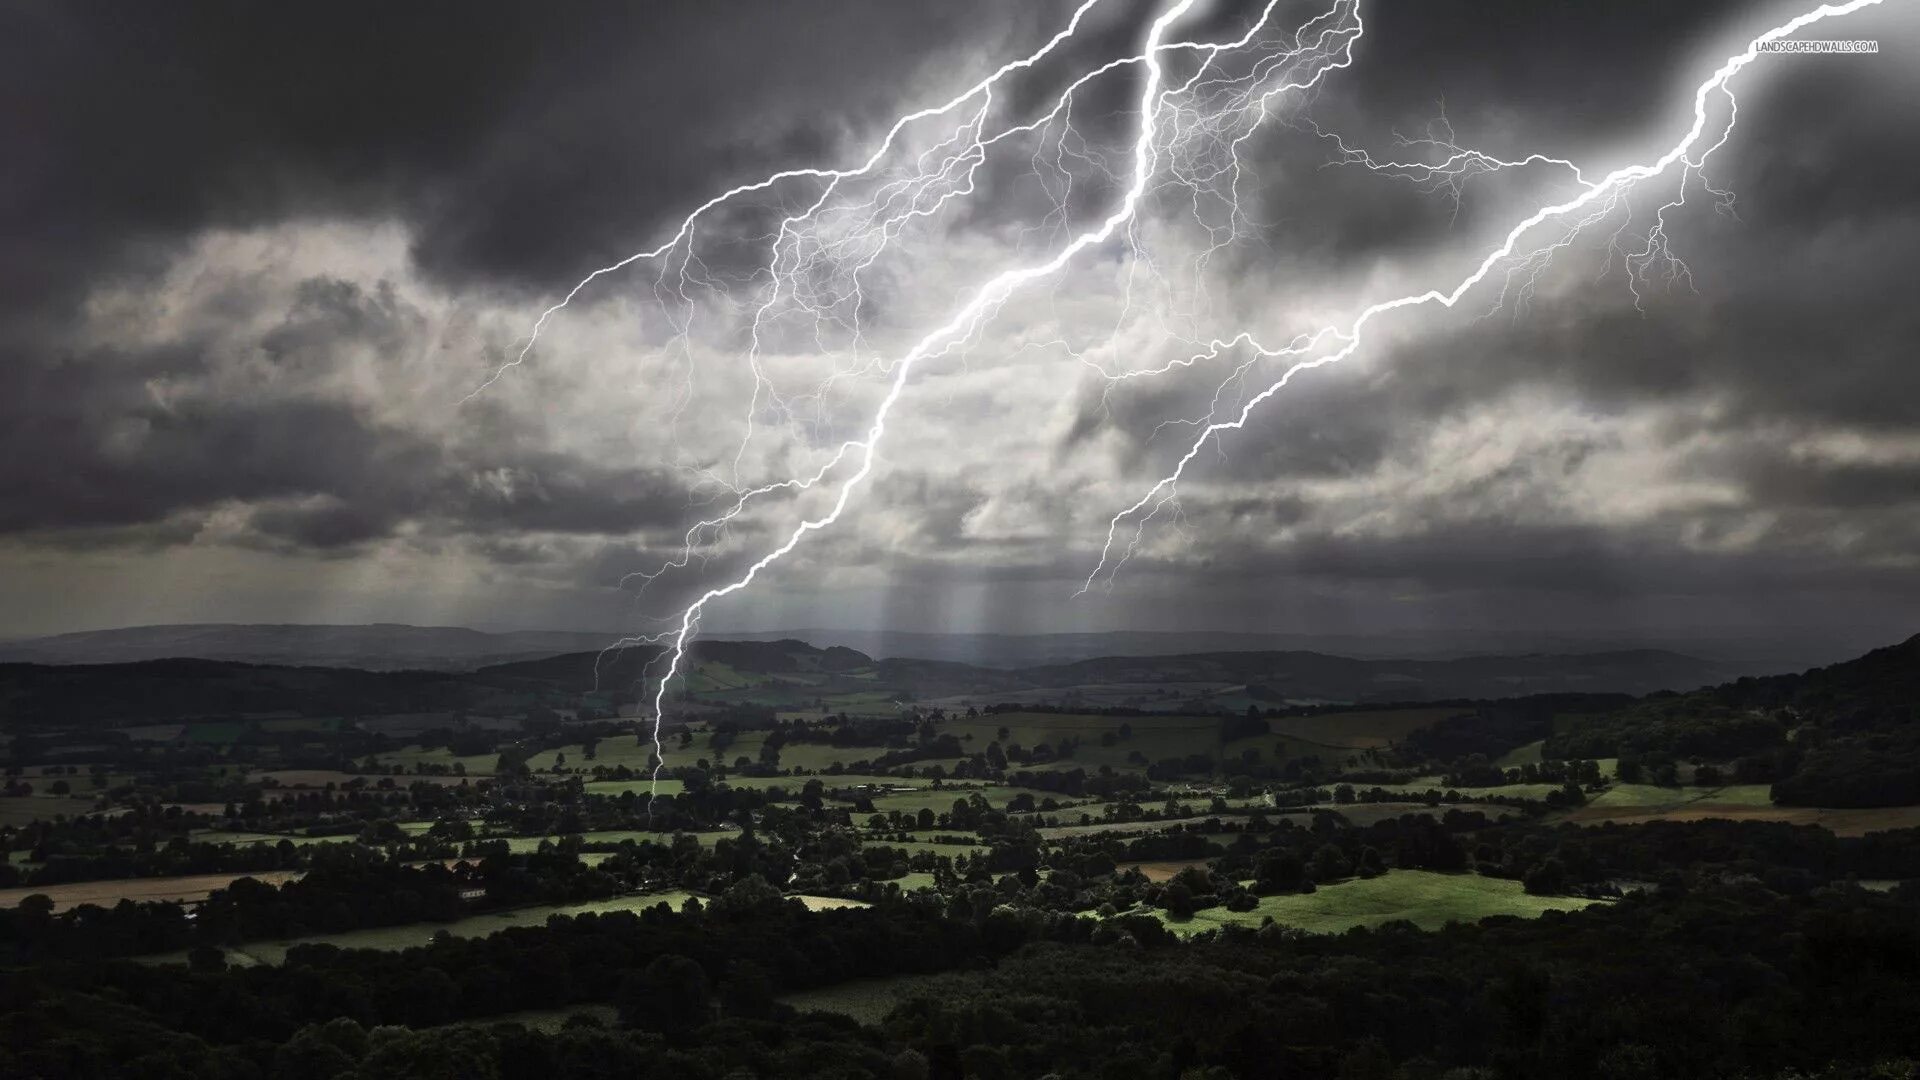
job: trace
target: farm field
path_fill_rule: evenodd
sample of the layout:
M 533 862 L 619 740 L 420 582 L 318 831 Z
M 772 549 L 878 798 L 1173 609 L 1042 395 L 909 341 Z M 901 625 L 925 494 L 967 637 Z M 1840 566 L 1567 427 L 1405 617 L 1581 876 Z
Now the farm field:
M 792 742 L 781 746 L 778 767 L 787 771 L 820 772 L 838 764 L 844 767 L 856 765 L 888 752 L 885 746 L 851 746 L 837 747 L 826 743 Z M 762 731 L 748 731 L 741 733 L 719 753 L 712 749 L 711 736 L 697 737 L 692 746 L 682 750 L 674 743 L 668 743 L 666 758 L 669 762 L 683 764 L 702 758 L 728 765 L 743 757 L 756 763 L 769 733 Z M 817 714 L 801 714 L 811 719 L 818 719 Z
M 1264 897 L 1253 911 L 1234 913 L 1221 908 L 1206 909 L 1185 920 L 1172 918 L 1163 911 L 1154 911 L 1174 932 L 1189 935 L 1231 924 L 1258 927 L 1268 915 L 1280 924 L 1314 933 L 1338 933 L 1353 928 L 1406 919 L 1425 929 L 1436 929 L 1450 922 L 1473 922 L 1491 915 L 1534 917 L 1550 911 L 1575 911 L 1598 901 L 1579 898 L 1528 895 L 1519 882 L 1470 874 L 1446 874 L 1416 870 L 1395 870 L 1372 879 L 1357 879 L 1322 887 L 1314 893 Z
M 794 897 L 802 902 L 808 910 L 815 911 L 870 907 L 871 905 L 863 901 L 834 897 L 802 894 Z
M 427 944 L 442 930 L 458 938 L 482 937 L 510 928 L 544 925 L 549 916 L 645 910 L 663 902 L 677 909 L 692 895 L 680 890 L 577 904 L 543 905 L 472 916 L 449 923 L 421 923 L 275 941 L 254 942 L 227 949 L 229 962 L 244 966 L 279 965 L 292 947 L 304 944 L 330 944 L 342 948 L 362 948 L 395 951 Z M 183 958 L 170 953 L 167 957 L 155 958 L 155 962 L 172 962 Z
M 274 788 L 300 790 L 324 789 L 330 784 L 341 788 L 355 783 L 367 788 L 378 787 L 384 780 L 399 788 L 420 781 L 452 786 L 475 782 L 477 777 L 363 774 L 324 769 L 289 769 L 252 773 L 247 778 L 249 782 L 266 784 L 269 797 Z
M 884 847 L 907 851 L 910 855 L 925 853 L 950 856 L 961 855 L 972 856 L 988 850 L 984 845 L 969 845 L 945 844 L 917 841 L 905 841 L 867 840 L 861 845 L 866 848 Z
M 39 820 L 48 820 L 61 815 L 72 817 L 93 813 L 95 801 L 92 797 L 82 797 L 42 795 L 0 797 L 0 826 L 20 826 Z
M 1562 815 L 1561 820 L 1579 825 L 1634 824 L 1652 821 L 1690 821 L 1719 820 L 1784 822 L 1789 824 L 1821 826 L 1840 836 L 1860 836 L 1873 831 L 1920 826 L 1920 806 L 1869 808 L 1827 808 L 1772 805 L 1768 785 L 1732 785 L 1720 788 L 1668 788 L 1651 785 L 1618 785 L 1588 804 Z
M 679 794 L 685 789 L 683 783 L 676 779 L 663 777 L 656 782 L 646 778 L 626 781 L 592 781 L 584 785 L 585 792 L 592 795 L 617 796 L 629 791 L 640 797 L 646 797 L 651 795 L 668 796 Z
M 918 789 L 930 787 L 932 781 L 927 779 L 898 777 L 867 774 L 844 773 L 836 775 L 811 775 L 764 777 L 731 777 L 722 782 L 729 786 L 744 789 L 764 790 L 771 788 L 781 788 L 797 794 L 809 781 L 818 780 L 827 791 L 865 785 L 880 785 Z
M 1202 859 L 1193 860 L 1173 860 L 1122 862 L 1116 865 L 1121 869 L 1138 869 L 1150 882 L 1164 882 L 1170 880 L 1185 868 L 1206 868 L 1208 860 Z
M 535 772 L 553 772 L 563 754 L 565 762 L 560 771 L 588 773 L 595 767 L 615 768 L 623 764 L 637 771 L 647 770 L 654 751 L 650 735 L 642 734 L 605 738 L 595 744 L 594 757 L 590 760 L 586 757 L 584 744 L 577 743 L 531 755 L 527 762 L 528 768 Z M 673 760 L 674 748 L 669 742 L 667 760 Z M 494 762 L 488 761 L 487 771 L 492 771 Z
M 1515 768 L 1527 764 L 1539 764 L 1543 759 L 1544 739 L 1515 748 L 1492 763 L 1501 768 Z
M 304 871 L 261 871 L 249 874 L 226 873 L 167 877 L 119 879 L 0 889 L 0 908 L 13 908 L 29 895 L 44 894 L 52 899 L 56 913 L 86 904 L 110 908 L 124 899 L 138 902 L 159 901 L 200 901 L 217 889 L 223 889 L 239 878 L 250 877 L 267 884 L 278 885 L 301 877 Z
M 636 830 L 608 830 L 569 834 L 588 844 L 618 844 L 630 840 L 636 843 L 652 842 L 668 845 L 672 844 L 673 834 L 664 832 L 651 832 Z M 541 844 L 549 842 L 558 844 L 563 838 L 560 834 L 541 836 L 517 836 L 504 838 L 511 853 L 524 853 L 538 850 Z M 491 837 L 479 839 L 496 839 Z
M 1004 808 L 1011 799 L 1024 792 L 1033 795 L 1036 801 L 1051 798 L 1066 802 L 1058 793 L 1002 785 L 977 784 L 966 787 L 947 787 L 884 795 L 871 799 L 876 812 L 884 814 L 894 810 L 914 814 L 923 808 L 930 808 L 937 814 L 951 811 L 956 801 L 979 795 L 995 808 Z
M 189 835 L 189 840 L 194 843 L 251 845 L 256 844 L 274 845 L 284 840 L 299 846 L 328 843 L 349 843 L 355 840 L 353 835 L 312 836 L 221 830 L 201 830 Z M 431 823 L 418 823 L 420 833 L 424 833 Z
M 1431 783 L 1420 781 L 1402 784 L 1378 784 L 1366 783 L 1352 785 L 1359 791 L 1383 790 L 1397 795 L 1423 796 L 1430 791 L 1446 792 L 1455 791 L 1465 798 L 1499 796 L 1541 801 L 1548 795 L 1562 789 L 1563 785 L 1544 783 L 1504 785 L 1489 787 L 1449 786 L 1436 780 Z
M 387 766 L 400 765 L 411 774 L 421 763 L 451 769 L 455 764 L 463 765 L 468 776 L 484 776 L 493 774 L 499 754 L 456 755 L 447 747 L 424 748 L 417 745 L 370 756 L 369 763 Z
M 1331 806 L 1319 808 L 1337 813 L 1355 825 L 1365 827 L 1383 820 L 1396 819 L 1405 814 L 1418 814 L 1434 817 L 1443 816 L 1447 810 L 1458 809 L 1464 812 L 1479 811 L 1494 819 L 1513 814 L 1509 808 L 1488 804 L 1466 803 L 1429 806 L 1424 803 L 1357 803 L 1335 807 Z M 1052 839 L 1112 832 L 1151 832 L 1183 827 L 1220 815 L 1199 811 L 1191 815 L 1180 818 L 1129 822 L 1096 821 L 1085 825 L 1077 824 L 1043 827 L 1038 830 L 1043 837 Z M 1309 810 L 1265 813 L 1269 821 L 1289 820 L 1302 827 L 1312 825 L 1313 812 Z

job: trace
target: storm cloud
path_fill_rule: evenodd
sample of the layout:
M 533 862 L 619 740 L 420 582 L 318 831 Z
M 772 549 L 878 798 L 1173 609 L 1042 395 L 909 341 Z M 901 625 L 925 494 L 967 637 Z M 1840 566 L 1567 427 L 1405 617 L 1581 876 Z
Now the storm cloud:
M 1017 154 L 981 170 L 978 189 L 834 312 L 859 311 L 858 373 L 822 393 L 805 320 L 767 323 L 768 378 L 795 407 L 751 416 L 760 439 L 733 453 L 754 394 L 738 307 L 766 232 L 808 192 L 781 191 L 714 222 L 703 300 L 664 304 L 650 271 L 611 276 L 555 319 L 549 339 L 482 397 L 466 395 L 515 353 L 539 313 L 586 273 L 656 243 L 707 196 L 778 168 L 855 160 L 899 112 L 942 99 L 1064 24 L 1065 3 L 247 4 L 24 3 L 0 5 L 0 144 L 0 560 L 7 635 L 185 618 L 360 618 L 629 629 L 746 565 L 830 491 L 784 491 L 725 529 L 696 530 L 746 484 L 806 472 L 863 429 L 892 356 L 1007 260 L 1039 250 L 1062 220 L 1104 212 L 1112 181 L 1053 192 Z M 1688 272 L 1633 290 L 1603 231 L 1569 247 L 1529 290 L 1384 324 L 1352 361 L 1310 373 L 1203 454 L 1111 588 L 1068 602 L 1095 564 L 1111 518 L 1162 476 L 1244 352 L 1227 351 L 1180 377 L 1109 383 L 1089 371 L 1150 368 L 1241 326 L 1284 337 L 1388 295 L 1452 280 L 1525 208 L 1574 190 L 1564 173 L 1531 167 L 1438 188 L 1335 164 L 1328 135 L 1406 158 L 1435 136 L 1517 157 L 1538 149 L 1604 171 L 1672 139 L 1694 85 L 1738 43 L 1796 8 L 1770 3 L 1560 5 L 1399 1 L 1370 5 L 1355 63 L 1289 106 L 1248 150 L 1240 242 L 1219 252 L 1177 307 L 1206 325 L 1116 317 L 1116 300 L 1154 267 L 1110 245 L 1005 306 L 964 349 L 927 367 L 903 399 L 867 495 L 714 625 L 1018 630 L 1205 627 L 1296 632 L 1537 625 L 1602 640 L 1891 634 L 1920 609 L 1920 309 L 1908 298 L 1920 261 L 1920 20 L 1902 11 L 1869 11 L 1832 36 L 1879 38 L 1877 56 L 1769 56 L 1742 91 L 1739 127 L 1705 178 L 1736 198 L 1720 210 L 1698 182 L 1668 229 Z M 1013 83 L 997 107 L 1015 116 L 1041 108 L 1072 73 L 1131 50 L 1154 6 L 1113 1 L 1063 53 Z M 1087 161 L 1122 147 L 1134 128 L 1137 72 L 1120 71 L 1075 103 Z M 1242 25 L 1258 5 L 1217 3 L 1182 29 L 1198 39 Z M 674 562 L 691 527 L 703 557 L 635 593 L 629 574 Z M 1157 201 L 1146 224 L 1165 233 L 1180 224 L 1178 199 Z M 1279 370 L 1267 362 L 1224 391 L 1234 401 Z M 1321 6 L 1280 4 L 1292 23 Z

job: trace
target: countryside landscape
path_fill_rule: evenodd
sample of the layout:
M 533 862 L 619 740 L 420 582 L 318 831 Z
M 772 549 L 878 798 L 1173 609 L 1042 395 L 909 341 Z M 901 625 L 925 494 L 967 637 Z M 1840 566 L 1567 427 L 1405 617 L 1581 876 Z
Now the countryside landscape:
M 1920 1080 L 1920 177 L 1920 0 L 0 0 L 0 1080 Z
M 1609 690 L 1686 662 L 1676 655 L 1487 657 L 1417 669 L 1459 698 L 1400 701 L 1409 667 L 1290 652 L 1095 659 L 1049 672 L 882 658 L 797 641 L 699 643 L 657 750 L 645 703 L 649 652 L 567 654 L 457 670 L 384 672 L 181 658 L 104 665 L 0 665 L 6 729 L 0 898 L 8 1003 L 0 1070 L 9 1075 L 522 1075 L 531 1067 L 605 1076 L 1495 1076 L 1857 1075 L 1907 1054 L 1920 901 L 1920 636 L 1826 668 L 1646 694 Z M 1333 701 L 1337 682 L 1388 687 L 1372 700 Z M 1535 679 L 1562 681 L 1538 693 L 1493 693 Z

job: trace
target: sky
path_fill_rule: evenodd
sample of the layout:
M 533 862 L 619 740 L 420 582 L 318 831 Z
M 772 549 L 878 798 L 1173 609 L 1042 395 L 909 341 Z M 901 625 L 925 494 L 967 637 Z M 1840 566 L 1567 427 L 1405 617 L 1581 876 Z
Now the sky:
M 1375 302 L 1452 285 L 1535 208 L 1578 195 L 1571 170 L 1550 162 L 1454 176 L 1367 166 L 1434 162 L 1468 146 L 1511 162 L 1535 153 L 1577 165 L 1585 178 L 1656 157 L 1687 129 L 1695 87 L 1756 34 L 1812 7 L 1777 3 L 1550 5 L 1519 0 L 1200 4 L 1167 29 L 1167 40 L 1236 41 L 1211 70 L 1166 53 L 1153 156 L 1135 211 L 1107 241 L 998 296 L 962 332 L 921 344 L 1005 270 L 1052 260 L 1126 198 L 1142 126 L 1146 65 L 1125 63 L 1080 86 L 1067 110 L 996 143 L 976 160 L 947 153 L 973 122 L 1000 132 L 1045 118 L 1077 77 L 1131 55 L 1172 1 L 1102 0 L 1069 40 L 990 97 L 905 127 L 873 172 L 828 189 L 801 177 L 736 199 L 699 218 L 692 238 L 595 280 L 543 323 L 541 315 L 592 271 L 667 242 L 697 207 L 780 169 L 849 167 L 866 160 L 898 116 L 942 103 L 1068 24 L 1074 6 L 1038 1 L 92 3 L 91 0 L 0 0 L 0 638 L 155 622 L 396 622 L 637 632 L 669 627 L 692 599 L 737 579 L 808 520 L 830 512 L 900 371 L 884 434 L 842 511 L 744 588 L 712 603 L 702 629 L 717 632 L 811 626 L 915 631 L 1268 630 L 1277 633 L 1424 635 L 1537 632 L 1607 642 L 1817 643 L 1843 653 L 1920 631 L 1920 10 L 1895 0 L 1801 35 L 1877 40 L 1878 54 L 1760 56 L 1734 83 L 1738 121 L 1699 172 L 1638 188 L 1549 258 L 1503 264 L 1454 308 L 1399 312 L 1373 322 L 1351 356 L 1305 373 L 1204 443 L 1157 514 L 1112 519 L 1157 488 L 1209 422 L 1229 418 L 1287 367 L 1244 347 L 1207 348 L 1245 333 L 1270 344 L 1344 325 Z M 696 528 L 763 486 L 723 528 Z

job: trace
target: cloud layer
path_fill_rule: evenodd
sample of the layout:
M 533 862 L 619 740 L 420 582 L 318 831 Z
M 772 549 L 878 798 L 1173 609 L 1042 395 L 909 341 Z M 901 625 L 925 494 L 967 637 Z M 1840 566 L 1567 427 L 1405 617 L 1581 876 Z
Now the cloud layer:
M 781 193 L 715 224 L 689 303 L 646 271 L 610 277 L 557 317 L 530 361 L 470 404 L 461 398 L 513 353 L 542 308 L 587 270 L 649 245 L 704 196 L 782 165 L 846 161 L 900 110 L 940 98 L 1065 21 L 1058 5 L 911 5 L 571 5 L 557 17 L 522 5 L 14 6 L 0 38 L 34 44 L 4 70 L 6 145 L 21 149 L 0 206 L 0 600 L 16 633 L 184 619 L 397 619 L 506 625 L 641 626 L 762 552 L 828 492 L 784 493 L 738 520 L 635 602 L 630 574 L 674 561 L 687 528 L 730 502 L 727 486 L 807 473 L 864 426 L 893 358 L 980 280 L 1057 240 L 1052 199 L 1084 221 L 1112 192 L 1092 182 L 1063 197 L 1021 156 L 990 163 L 976 189 L 875 265 L 859 294 L 817 294 L 840 321 L 823 355 L 810 312 L 789 304 L 762 326 L 762 373 L 792 408 L 755 411 L 740 297 L 761 250 L 753 242 L 801 193 Z M 1398 136 L 1440 134 L 1516 157 L 1536 149 L 1608 169 L 1672 138 L 1689 88 L 1737 41 L 1791 8 L 1643 3 L 1572 13 L 1537 4 L 1379 4 L 1350 69 L 1336 73 L 1251 144 L 1242 240 L 1192 274 L 1193 218 L 1169 197 L 1152 203 L 1137 250 L 1106 247 L 1008 304 L 968 347 L 926 366 L 902 401 L 868 497 L 715 624 L 1030 630 L 1177 626 L 1340 632 L 1534 625 L 1602 637 L 1885 636 L 1920 606 L 1920 380 L 1911 361 L 1920 315 L 1903 297 L 1920 266 L 1920 85 L 1899 52 L 1920 46 L 1920 23 L 1895 11 L 1866 14 L 1833 36 L 1880 38 L 1880 56 L 1771 57 L 1742 88 L 1740 127 L 1709 178 L 1738 196 L 1736 217 L 1693 200 L 1669 230 L 1692 275 L 1634 298 L 1600 236 L 1561 255 L 1527 301 L 1392 321 L 1350 362 L 1311 374 L 1206 455 L 1110 590 L 1067 601 L 1096 559 L 1108 519 L 1161 476 L 1224 374 L 1247 356 L 1232 352 L 1171 377 L 1105 381 L 1188 354 L 1176 340 L 1249 330 L 1280 339 L 1386 296 L 1452 281 L 1524 207 L 1567 192 L 1564 174 L 1520 169 L 1441 192 L 1329 162 L 1327 130 L 1386 154 Z M 1076 65 L 1129 50 L 1149 9 L 1115 10 L 1000 104 L 1030 110 Z M 1123 148 L 1136 82 L 1119 76 L 1075 105 L 1087 155 Z M 1186 32 L 1216 37 L 1249 10 L 1224 3 Z

